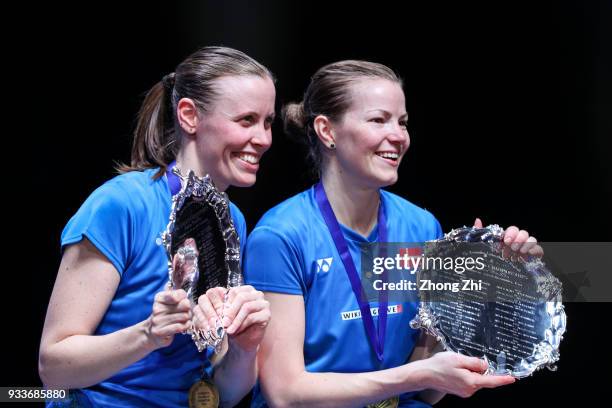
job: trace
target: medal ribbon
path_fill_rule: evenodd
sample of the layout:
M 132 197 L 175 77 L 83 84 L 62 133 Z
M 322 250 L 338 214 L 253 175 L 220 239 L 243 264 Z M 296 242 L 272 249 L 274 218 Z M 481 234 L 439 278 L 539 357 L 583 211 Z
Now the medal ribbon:
M 368 339 L 376 354 L 379 361 L 383 360 L 387 318 L 388 294 L 386 290 L 379 291 L 379 311 L 378 330 L 375 330 L 373 318 L 371 314 L 369 301 L 367 302 L 355 264 L 352 258 L 346 241 L 341 231 L 340 226 L 325 192 L 322 182 L 319 182 L 315 187 L 315 197 L 328 229 L 343 263 L 361 312 L 362 319 Z M 386 218 L 381 199 L 379 206 L 378 213 L 378 241 L 383 243 L 387 242 Z M 383 281 L 386 281 L 386 272 L 383 275 Z

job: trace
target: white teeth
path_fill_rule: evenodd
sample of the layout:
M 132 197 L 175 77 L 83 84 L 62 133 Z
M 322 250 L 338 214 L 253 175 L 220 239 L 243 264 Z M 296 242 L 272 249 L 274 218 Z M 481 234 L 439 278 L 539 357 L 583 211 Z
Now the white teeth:
M 244 153 L 240 153 L 239 156 L 240 159 L 249 163 L 253 164 L 257 164 L 258 163 L 258 159 L 257 156 L 250 154 Z
M 376 154 L 380 156 L 380 157 L 396 160 L 398 159 L 399 155 L 398 153 L 388 152 L 377 152 Z

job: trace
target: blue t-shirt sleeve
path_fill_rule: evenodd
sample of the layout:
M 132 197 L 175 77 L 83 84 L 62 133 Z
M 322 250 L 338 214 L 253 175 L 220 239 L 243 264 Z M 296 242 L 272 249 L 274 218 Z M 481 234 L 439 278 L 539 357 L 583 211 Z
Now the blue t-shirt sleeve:
M 61 241 L 62 251 L 70 244 L 78 243 L 85 237 L 112 263 L 120 275 L 127 269 L 132 251 L 133 219 L 130 205 L 125 193 L 115 183 L 106 183 L 93 192 L 69 221 L 62 232 Z
M 259 290 L 279 293 L 301 295 L 306 296 L 306 287 L 299 261 L 301 258 L 297 249 L 290 241 L 279 232 L 267 226 L 257 226 L 248 238 L 243 267 L 244 271 L 245 281 Z
M 244 252 L 247 240 L 247 227 L 244 215 L 236 205 L 230 202 L 230 212 L 234 225 L 239 237 L 240 243 L 240 253 L 244 255 Z

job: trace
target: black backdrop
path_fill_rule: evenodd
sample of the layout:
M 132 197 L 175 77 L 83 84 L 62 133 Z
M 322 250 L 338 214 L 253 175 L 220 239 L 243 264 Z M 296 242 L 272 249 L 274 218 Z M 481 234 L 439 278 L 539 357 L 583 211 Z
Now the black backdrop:
M 27 6 L 19 14 L 5 13 L 5 19 L 17 18 L 17 27 L 5 35 L 15 56 L 5 77 L 5 98 L 18 108 L 17 116 L 4 120 L 7 141 L 18 141 L 19 149 L 5 150 L 5 157 L 29 169 L 26 182 L 21 169 L 7 172 L 9 182 L 22 185 L 7 192 L 18 216 L 6 218 L 11 227 L 5 257 L 23 254 L 16 266 L 6 266 L 6 292 L 3 385 L 40 385 L 36 369 L 38 344 L 47 305 L 59 261 L 59 237 L 62 227 L 92 190 L 112 176 L 114 161 L 128 161 L 135 115 L 145 91 L 190 53 L 202 45 L 225 45 L 238 48 L 267 65 L 277 76 L 278 104 L 300 98 L 312 72 L 325 63 L 352 57 L 382 62 L 396 69 L 404 79 L 410 122 L 411 146 L 400 171 L 400 181 L 390 189 L 434 213 L 447 231 L 481 217 L 485 223 L 515 224 L 527 229 L 541 241 L 609 241 L 611 197 L 612 75 L 611 2 L 484 2 L 477 4 L 426 2 L 286 2 L 280 1 L 151 3 L 82 3 L 72 6 Z M 600 327 L 612 310 L 609 304 L 567 304 L 569 329 L 562 346 L 558 373 L 542 372 L 503 389 L 482 391 L 468 401 L 450 397 L 439 405 L 532 404 L 599 400 L 604 392 L 594 384 L 602 380 L 611 358 Z M 264 157 L 255 187 L 229 190 L 230 197 L 244 211 L 250 229 L 268 208 L 310 185 L 303 149 L 286 139 L 279 123 L 274 124 L 272 149 Z M 28 204 L 15 196 L 25 188 Z

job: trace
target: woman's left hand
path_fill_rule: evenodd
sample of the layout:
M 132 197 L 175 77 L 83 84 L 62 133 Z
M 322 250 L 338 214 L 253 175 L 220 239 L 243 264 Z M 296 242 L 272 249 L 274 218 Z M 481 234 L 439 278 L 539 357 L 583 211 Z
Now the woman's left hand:
M 266 327 L 270 319 L 270 311 L 269 302 L 264 299 L 263 293 L 248 285 L 231 288 L 227 296 L 227 301 L 224 305 L 225 288 L 212 288 L 206 294 L 201 296 L 198 305 L 199 310 L 194 313 L 204 321 L 208 321 L 209 325 L 214 327 L 215 316 L 223 316 L 223 326 L 229 336 L 230 343 L 247 352 L 256 351 L 263 338 Z
M 257 290 L 253 287 L 248 285 L 232 288 L 229 293 L 228 300 L 225 311 L 225 321 L 230 340 L 236 345 L 245 351 L 256 351 L 262 340 L 271 316 L 269 302 L 265 300 L 263 292 Z
M 529 234 L 526 230 L 522 230 L 515 226 L 511 226 L 504 230 L 503 239 L 504 243 L 509 249 L 522 255 L 530 255 L 539 257 L 543 256 L 543 250 L 541 246 L 537 244 L 537 239 Z M 482 221 L 477 217 L 474 223 L 474 227 L 479 228 L 483 228 Z

